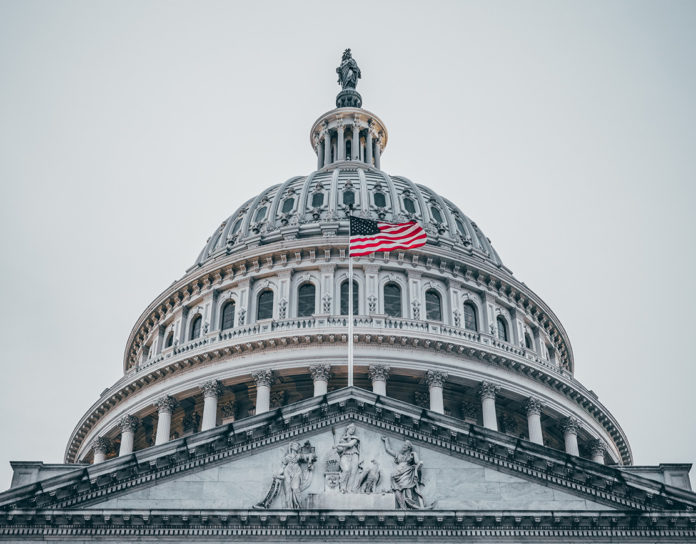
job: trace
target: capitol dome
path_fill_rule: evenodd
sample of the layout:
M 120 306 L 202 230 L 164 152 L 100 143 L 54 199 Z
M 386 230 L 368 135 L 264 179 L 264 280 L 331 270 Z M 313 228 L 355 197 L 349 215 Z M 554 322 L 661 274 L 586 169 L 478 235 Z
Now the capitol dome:
M 381 162 L 388 138 L 384 121 L 362 107 L 362 98 L 353 87 L 338 93 L 336 108 L 320 116 L 310 128 L 310 143 L 317 156 L 316 170 L 269 187 L 243 204 L 218 226 L 184 276 L 159 294 L 138 318 L 127 341 L 123 363 L 124 374 L 85 414 L 71 435 L 65 454 L 65 462 L 98 462 L 287 406 L 347 386 L 348 302 L 348 215 L 394 223 L 416 220 L 428 234 L 425 247 L 354 257 L 354 334 L 355 386 L 425 409 L 604 464 L 631 465 L 630 445 L 617 421 L 592 392 L 575 380 L 571 344 L 561 322 L 540 297 L 512 275 L 480 228 L 453 203 L 430 188 L 384 170 Z

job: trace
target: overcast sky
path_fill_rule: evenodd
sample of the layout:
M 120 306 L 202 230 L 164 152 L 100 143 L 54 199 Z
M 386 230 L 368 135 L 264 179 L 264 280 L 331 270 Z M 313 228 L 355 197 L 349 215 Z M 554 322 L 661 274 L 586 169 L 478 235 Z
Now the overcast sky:
M 317 162 L 308 140 L 312 121 L 335 105 L 337 67 L 344 48 L 350 47 L 363 72 L 359 87 L 366 108 L 384 119 L 390 134 L 382 162 L 384 170 L 429 186 L 461 207 L 488 235 L 507 266 L 554 310 L 568 331 L 575 356 L 577 378 L 600 397 L 626 431 L 637 463 L 696 462 L 696 361 L 694 356 L 696 125 L 696 2 L 585 1 L 517 2 L 272 2 L 0 1 L 0 199 L 1 279 L 0 489 L 10 486 L 10 459 L 60 462 L 71 430 L 100 393 L 121 376 L 124 346 L 132 325 L 149 302 L 190 266 L 214 229 L 245 200 L 270 185 L 312 171 Z

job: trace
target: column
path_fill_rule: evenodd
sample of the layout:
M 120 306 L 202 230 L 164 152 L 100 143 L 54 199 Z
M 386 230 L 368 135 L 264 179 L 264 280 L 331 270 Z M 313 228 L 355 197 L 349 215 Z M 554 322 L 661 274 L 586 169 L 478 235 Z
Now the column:
M 358 119 L 356 118 L 353 123 L 352 142 L 352 160 L 359 160 L 360 156 L 360 145 L 359 132 L 360 128 Z
M 604 464 L 604 456 L 606 449 L 606 444 L 600 439 L 594 439 L 591 444 L 591 451 L 592 461 L 600 464 Z
M 106 455 L 110 448 L 110 444 L 109 440 L 105 437 L 97 436 L 93 442 L 94 457 L 93 464 L 103 463 L 106 459 Z
M 318 140 L 316 145 L 317 161 L 317 169 L 321 169 L 323 166 L 323 160 L 324 156 L 323 145 L 321 141 L 322 140 Z
M 159 445 L 168 442 L 170 438 L 171 424 L 171 416 L 173 411 L 177 404 L 176 400 L 172 397 L 166 395 L 159 398 L 155 403 L 158 410 L 158 420 L 156 434 L 155 445 Z
M 217 411 L 218 399 L 222 392 L 222 384 L 217 380 L 209 380 L 200 386 L 204 399 L 204 406 L 201 427 L 201 431 L 205 431 L 214 428 L 217 424 Z
M 381 138 L 378 137 L 375 141 L 374 158 L 375 163 L 374 165 L 377 169 L 381 169 L 380 167 L 381 147 L 380 149 Z
M 533 397 L 527 398 L 526 405 L 525 404 L 528 423 L 528 433 L 530 441 L 543 446 L 543 437 L 540 416 L 543 405 L 539 399 Z
M 443 386 L 448 376 L 447 372 L 428 370 L 425 376 L 426 382 L 429 388 L 430 406 L 430 410 L 444 415 Z
M 331 162 L 331 141 L 330 132 L 326 129 L 323 134 L 324 135 L 323 139 L 324 151 L 324 162 L 323 166 L 328 166 Z
M 337 141 L 338 157 L 338 161 L 343 161 L 346 159 L 345 154 L 345 139 L 344 130 L 345 128 L 342 120 L 339 119 L 337 122 Z
M 328 390 L 328 384 L 331 373 L 331 366 L 327 364 L 322 363 L 309 366 L 309 370 L 313 380 L 314 388 L 314 392 L 313 397 L 322 396 L 326 394 Z
M 366 163 L 371 166 L 373 165 L 373 147 L 372 132 L 369 126 L 368 127 L 366 138 Z
M 270 408 L 270 396 L 271 386 L 273 382 L 272 370 L 261 370 L 252 373 L 252 377 L 256 383 L 257 392 L 256 397 L 256 415 L 263 413 L 268 412 Z
M 374 394 L 385 396 L 387 395 L 386 388 L 387 381 L 390 371 L 390 367 L 387 365 L 379 364 L 375 364 L 368 367 L 369 376 L 371 380 Z
M 499 386 L 485 381 L 480 384 L 479 393 L 482 404 L 482 409 L 483 423 L 484 427 L 497 431 L 498 429 L 495 401 L 496 395 L 500 388 Z
M 137 428 L 139 421 L 135 416 L 129 415 L 125 415 L 120 419 L 121 435 L 121 443 L 120 445 L 119 456 L 124 456 L 133 452 L 134 442 L 134 434 Z
M 566 453 L 579 457 L 579 453 L 577 437 L 577 433 L 579 429 L 579 421 L 573 417 L 569 417 L 564 420 L 562 424 L 563 434 L 564 432 L 565 449 Z

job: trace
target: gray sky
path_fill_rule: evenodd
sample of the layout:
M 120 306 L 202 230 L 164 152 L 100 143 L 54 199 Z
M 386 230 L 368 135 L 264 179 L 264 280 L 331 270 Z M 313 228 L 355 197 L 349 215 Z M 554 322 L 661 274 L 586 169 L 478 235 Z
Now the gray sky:
M 0 411 L 0 489 L 10 485 L 9 459 L 60 462 L 70 431 L 98 395 L 121 376 L 124 345 L 134 321 L 150 301 L 190 266 L 213 229 L 246 199 L 269 185 L 312 171 L 317 163 L 307 137 L 313 120 L 332 107 L 338 88 L 334 71 L 344 47 L 351 47 L 364 75 L 358 87 L 366 108 L 383 118 L 391 135 L 381 166 L 428 186 L 457 203 L 487 233 L 506 265 L 552 307 L 570 335 L 576 361 L 576 377 L 599 396 L 627 432 L 637 464 L 696 461 L 694 311 L 696 136 L 696 2 L 616 1 L 406 3 L 402 2 L 107 2 L 0 0 L 0 277 L 2 281 Z

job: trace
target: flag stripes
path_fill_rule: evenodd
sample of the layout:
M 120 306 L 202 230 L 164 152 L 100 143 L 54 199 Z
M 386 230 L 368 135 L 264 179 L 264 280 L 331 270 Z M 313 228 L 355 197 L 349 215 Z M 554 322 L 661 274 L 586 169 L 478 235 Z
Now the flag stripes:
M 399 249 L 412 249 L 424 246 L 427 240 L 427 235 L 420 225 L 414 221 L 406 223 L 395 224 L 350 217 L 350 256 L 361 256 L 376 252 L 384 252 Z

